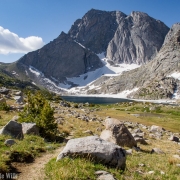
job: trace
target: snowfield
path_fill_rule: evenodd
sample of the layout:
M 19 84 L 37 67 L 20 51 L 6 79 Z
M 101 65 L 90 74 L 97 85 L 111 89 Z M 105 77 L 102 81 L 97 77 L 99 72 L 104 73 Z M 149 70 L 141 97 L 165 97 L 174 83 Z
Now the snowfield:
M 92 82 L 96 80 L 102 76 L 117 76 L 121 74 L 122 72 L 127 71 L 140 67 L 139 65 L 135 64 L 115 64 L 115 66 L 113 66 L 108 63 L 108 59 L 104 58 L 103 54 L 99 54 L 97 55 L 101 58 L 104 65 L 103 67 L 95 70 L 96 71 L 91 71 L 81 75 L 79 77 L 67 78 L 67 81 L 63 83 L 60 83 L 59 86 L 61 88 L 70 89 L 71 86 L 67 84 L 74 84 L 81 88 L 91 84 Z
M 95 88 L 97 89 L 101 87 L 99 86 L 94 86 L 92 83 L 96 80 L 102 76 L 106 76 L 111 77 L 120 75 L 122 72 L 131 70 L 139 67 L 139 65 L 135 64 L 115 64 L 111 65 L 109 62 L 109 60 L 103 55 L 106 53 L 102 52 L 104 53 L 97 54 L 98 56 L 102 61 L 104 65 L 104 66 L 100 68 L 93 71 L 88 72 L 77 77 L 67 78 L 66 77 L 67 80 L 65 82 L 57 84 L 58 80 L 57 80 L 53 77 L 51 77 L 51 79 L 44 77 L 44 74 L 35 68 L 31 66 L 29 66 L 29 71 L 38 77 L 41 77 L 44 81 L 45 82 L 49 84 L 52 84 L 52 86 L 58 89 L 65 91 L 69 94 L 82 94 L 86 95 L 86 90 L 89 89 L 89 90 Z M 109 93 L 109 97 L 113 97 L 126 98 L 128 94 L 129 94 L 134 91 L 138 89 L 137 88 L 132 90 L 127 90 L 115 95 L 110 95 Z M 72 85 L 74 86 L 76 87 L 72 87 Z
M 41 77 L 41 79 L 48 84 L 49 89 L 57 93 L 58 93 L 58 89 L 61 90 L 65 90 L 65 93 L 66 91 L 68 95 L 83 96 L 96 97 L 100 97 L 122 98 L 126 99 L 129 94 L 138 90 L 140 88 L 135 88 L 131 90 L 127 90 L 120 92 L 122 93 L 114 94 L 97 94 L 87 95 L 86 92 L 86 88 L 91 89 L 95 88 L 97 89 L 101 87 L 95 86 L 94 87 L 93 81 L 102 76 L 102 75 L 107 76 L 111 76 L 111 77 L 119 75 L 124 71 L 128 71 L 136 68 L 140 66 L 135 64 L 128 65 L 130 64 L 119 64 L 119 67 L 114 67 L 110 65 L 104 57 L 103 62 L 106 65 L 94 71 L 81 75 L 78 77 L 71 78 L 67 78 L 67 81 L 63 83 L 56 84 L 57 80 L 55 78 L 51 77 L 53 81 L 48 78 L 44 77 L 44 74 L 35 68 L 31 66 L 29 68 L 30 72 L 37 76 L 37 77 Z M 168 99 L 160 100 L 148 100 L 132 99 L 132 100 L 144 102 L 163 103 L 173 103 L 180 97 L 177 93 L 177 91 L 175 91 L 173 100 L 166 100 Z M 172 77 L 177 79 L 180 80 L 180 73 L 176 72 L 177 73 L 173 73 L 168 77 Z M 67 83 L 69 82 L 79 85 L 76 87 L 71 88 L 71 85 Z M 57 88 L 55 89 L 51 88 L 50 86 Z M 37 84 L 34 81 L 33 84 Z

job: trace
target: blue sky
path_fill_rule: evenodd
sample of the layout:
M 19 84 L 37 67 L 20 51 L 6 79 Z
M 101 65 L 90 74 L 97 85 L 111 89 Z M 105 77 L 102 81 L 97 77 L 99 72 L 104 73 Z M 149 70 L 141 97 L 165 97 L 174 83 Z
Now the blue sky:
M 75 20 L 82 17 L 87 11 L 93 8 L 96 9 L 110 11 L 118 10 L 123 12 L 128 15 L 133 11 L 140 11 L 144 12 L 148 14 L 152 17 L 160 20 L 164 22 L 167 26 L 171 27 L 175 23 L 180 22 L 180 0 L 0 0 L 0 62 L 12 62 L 18 60 L 23 54 L 41 47 L 45 44 L 54 39 L 62 32 L 60 31 L 68 32 Z

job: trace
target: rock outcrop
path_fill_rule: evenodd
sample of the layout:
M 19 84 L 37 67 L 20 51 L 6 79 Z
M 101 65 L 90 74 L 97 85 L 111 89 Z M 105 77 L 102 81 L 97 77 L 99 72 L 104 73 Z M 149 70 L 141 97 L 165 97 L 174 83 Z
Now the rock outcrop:
M 133 63 L 142 64 L 147 62 L 151 60 L 157 53 L 160 49 L 164 41 L 164 39 L 169 30 L 169 28 L 162 22 L 151 17 L 145 13 L 141 12 L 137 12 L 133 11 L 129 16 L 119 11 L 115 11 L 109 12 L 92 9 L 85 14 L 82 19 L 78 19 L 71 28 L 68 34 L 75 40 L 79 42 L 96 53 L 106 52 L 107 58 L 116 62 L 117 63 Z
M 107 47 L 109 42 L 111 41 L 118 26 L 117 18 L 117 14 L 115 10 L 110 12 L 92 9 L 86 13 L 82 18 L 75 21 L 68 33 L 73 39 L 80 43 L 87 48 L 91 49 L 94 52 L 98 54 L 99 53 L 106 52 Z M 118 16 L 126 17 L 127 16 L 123 13 L 121 12 L 117 12 L 121 15 Z
M 164 39 L 169 30 L 169 29 L 165 24 L 158 20 L 156 20 L 146 14 L 147 13 L 137 12 L 133 11 L 130 15 L 123 18 L 120 16 L 118 19 L 118 27 L 115 33 L 113 38 L 110 42 L 108 46 L 107 53 L 107 58 L 119 63 L 130 63 L 142 64 L 147 62 L 151 60 L 157 53 L 160 49 L 164 41 Z

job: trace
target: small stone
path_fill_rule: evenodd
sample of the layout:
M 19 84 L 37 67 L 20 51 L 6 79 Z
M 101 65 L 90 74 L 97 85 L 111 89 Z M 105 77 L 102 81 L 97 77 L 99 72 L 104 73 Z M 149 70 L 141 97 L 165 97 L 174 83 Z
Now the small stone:
M 144 174 L 142 171 L 138 170 L 136 170 L 136 173 L 140 174 Z
M 179 138 L 176 136 L 172 135 L 169 139 L 171 141 L 179 142 Z
M 148 174 L 154 174 L 156 172 L 152 171 L 149 171 Z
M 141 151 L 140 147 L 136 146 L 135 145 L 132 149 L 136 151 L 137 152 Z
M 126 149 L 126 155 L 132 155 L 132 151 L 133 153 L 132 149 L 128 149 L 127 151 Z
M 160 154 L 164 154 L 164 153 L 161 149 L 157 148 L 153 148 L 151 152 L 152 153 Z
M 140 165 L 138 166 L 144 167 L 146 165 L 141 163 L 137 165 Z
M 4 143 L 6 146 L 11 146 L 15 144 L 16 143 L 15 140 L 11 139 L 7 139 Z
M 97 179 L 98 180 L 115 180 L 113 176 L 114 175 L 112 175 L 109 173 L 105 171 L 96 171 L 95 174 L 99 176 Z
M 165 173 L 166 172 L 160 171 L 161 175 L 164 175 Z

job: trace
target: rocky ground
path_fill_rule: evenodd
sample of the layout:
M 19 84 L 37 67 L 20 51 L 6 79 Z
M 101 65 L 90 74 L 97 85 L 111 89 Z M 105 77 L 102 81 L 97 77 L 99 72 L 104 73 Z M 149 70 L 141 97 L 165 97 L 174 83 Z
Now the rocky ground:
M 150 123 L 140 123 L 142 113 L 130 112 L 127 109 L 132 106 L 138 108 L 132 103 L 123 103 L 126 107 L 125 111 L 121 112 L 121 105 L 117 104 L 112 106 L 95 106 L 91 107 L 92 105 L 88 103 L 82 104 L 71 103 L 63 101 L 53 102 L 51 104 L 55 111 L 55 120 L 58 124 L 60 136 L 65 137 L 65 143 L 71 139 L 75 139 L 81 137 L 85 138 L 90 136 L 92 137 L 99 136 L 106 141 L 125 147 L 127 158 L 126 167 L 132 174 L 136 173 L 139 177 L 145 178 L 146 176 L 157 177 L 173 177 L 168 173 L 171 173 L 179 168 L 180 168 L 180 133 L 167 130 L 162 126 Z M 45 173 L 44 173 L 43 169 L 46 163 L 51 159 L 60 153 L 61 149 L 57 149 L 53 154 L 44 154 L 32 163 L 28 164 L 14 163 L 14 167 L 20 172 L 18 179 L 42 179 Z M 12 91 L 9 93 L 2 96 L 1 101 L 6 101 L 10 106 L 10 110 L 13 115 L 18 114 L 18 112 L 22 110 L 24 106 L 24 98 L 21 92 L 17 91 Z M 97 171 L 96 175 L 99 179 L 103 178 L 116 179 L 113 175 L 108 172 L 102 171 Z M 145 111 L 149 108 L 151 112 L 157 111 L 159 106 L 151 104 L 145 104 L 144 107 Z M 159 114 L 151 113 L 152 116 L 157 116 L 161 122 L 163 115 Z M 152 162 L 156 157 L 159 165 L 155 168 Z M 124 174 L 125 180 L 133 176 L 126 172 Z M 180 174 L 178 173 L 174 177 L 180 178 Z M 8 126 L 4 121 L 3 127 Z M 15 118 L 11 120 L 17 120 L 17 116 Z M 116 110 L 116 113 L 110 113 Z M 133 166 L 133 162 L 138 164 L 134 165 Z M 170 105 L 166 106 L 170 109 Z M 89 150 L 92 150 L 88 145 Z M 160 162 L 164 160 L 164 163 Z

